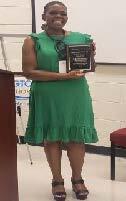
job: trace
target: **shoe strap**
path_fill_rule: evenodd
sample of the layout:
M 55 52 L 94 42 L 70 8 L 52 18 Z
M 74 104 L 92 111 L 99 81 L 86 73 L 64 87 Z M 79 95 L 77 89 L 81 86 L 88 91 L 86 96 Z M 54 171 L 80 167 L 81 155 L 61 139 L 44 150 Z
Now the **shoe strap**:
M 60 185 L 64 185 L 64 181 L 52 181 L 52 187 L 54 187 Z
M 56 197 L 60 197 L 58 196 L 62 197 L 66 197 L 66 192 L 56 192 L 52 194 Z
M 75 180 L 71 179 L 71 181 L 73 185 L 78 184 L 84 184 L 84 180 L 83 179 Z

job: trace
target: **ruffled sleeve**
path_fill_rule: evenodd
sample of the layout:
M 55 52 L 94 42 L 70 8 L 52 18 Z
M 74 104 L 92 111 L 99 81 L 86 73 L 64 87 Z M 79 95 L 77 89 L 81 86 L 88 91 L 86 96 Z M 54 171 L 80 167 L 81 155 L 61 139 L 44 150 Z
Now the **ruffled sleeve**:
M 82 34 L 82 37 L 85 44 L 89 44 L 93 42 L 93 40 L 91 36 L 92 35 L 86 34 Z
M 39 41 L 39 35 L 35 33 L 33 33 L 29 35 L 31 37 L 35 44 L 35 49 L 36 51 L 39 50 L 40 46 Z

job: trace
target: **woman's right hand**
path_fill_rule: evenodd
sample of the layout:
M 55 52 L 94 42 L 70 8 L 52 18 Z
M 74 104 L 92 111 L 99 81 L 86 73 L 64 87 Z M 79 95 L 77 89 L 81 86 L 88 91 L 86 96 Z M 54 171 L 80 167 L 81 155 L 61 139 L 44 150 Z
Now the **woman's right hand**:
M 85 76 L 85 73 L 81 71 L 77 70 L 72 70 L 74 71 L 71 71 L 67 73 L 66 74 L 66 79 L 77 79 Z

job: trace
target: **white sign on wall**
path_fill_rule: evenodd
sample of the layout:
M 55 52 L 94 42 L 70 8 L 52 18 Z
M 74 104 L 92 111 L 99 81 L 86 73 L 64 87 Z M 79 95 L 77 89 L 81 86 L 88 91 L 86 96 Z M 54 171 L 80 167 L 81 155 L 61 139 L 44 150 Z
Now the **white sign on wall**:
M 17 135 L 19 135 L 24 136 L 25 132 L 26 124 L 27 126 L 27 121 L 29 110 L 29 95 L 31 83 L 31 80 L 29 80 L 24 77 L 15 77 L 15 93 L 16 107 L 16 111 L 18 106 L 20 106 L 21 110 L 21 117 L 19 114 L 17 110 L 16 120 L 17 120 L 16 123 L 16 131 Z
M 23 77 L 16 77 L 15 80 L 15 95 L 16 101 L 28 100 L 29 98 L 29 92 L 31 84 L 31 80 L 29 80 Z

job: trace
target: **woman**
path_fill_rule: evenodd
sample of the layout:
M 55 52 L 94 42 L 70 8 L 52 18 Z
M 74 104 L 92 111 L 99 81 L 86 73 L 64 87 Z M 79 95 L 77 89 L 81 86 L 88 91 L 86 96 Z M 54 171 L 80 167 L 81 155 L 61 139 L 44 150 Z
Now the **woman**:
M 64 54 L 64 44 L 82 44 L 93 42 L 88 35 L 75 32 L 69 32 L 63 29 L 63 28 L 67 21 L 67 8 L 63 3 L 56 1 L 51 1 L 44 8 L 44 12 L 42 17 L 45 22 L 44 26 L 45 30 L 41 33 L 32 35 L 25 39 L 23 47 L 23 71 L 26 77 L 32 80 L 30 95 L 30 105 L 29 116 L 25 138 L 26 142 L 39 144 L 44 142 L 44 150 L 53 176 L 52 183 L 52 191 L 55 201 L 66 200 L 66 194 L 64 186 L 64 182 L 61 171 L 62 144 L 65 144 L 72 171 L 71 181 L 72 183 L 72 188 L 75 193 L 77 199 L 83 200 L 86 199 L 89 192 L 84 184 L 84 181 L 81 175 L 85 152 L 84 143 L 92 143 L 98 140 L 96 131 L 94 127 L 94 123 L 91 99 L 88 87 L 84 72 L 75 71 L 60 73 L 59 69 L 63 60 L 65 59 Z

